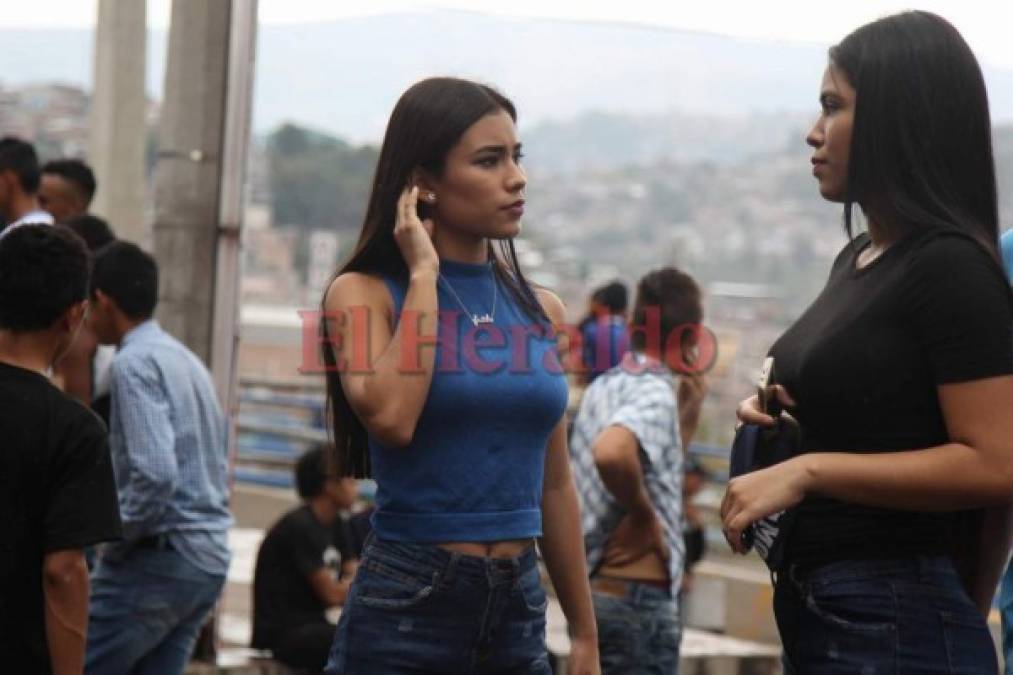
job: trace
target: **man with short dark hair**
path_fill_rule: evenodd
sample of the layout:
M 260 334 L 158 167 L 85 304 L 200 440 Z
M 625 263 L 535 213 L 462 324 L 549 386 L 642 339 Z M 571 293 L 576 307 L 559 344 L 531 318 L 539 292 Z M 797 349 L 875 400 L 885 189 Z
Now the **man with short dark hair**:
M 96 191 L 96 180 L 90 166 L 78 159 L 61 159 L 48 162 L 42 167 L 38 198 L 40 207 L 51 214 L 56 222 L 62 222 L 72 217 L 86 214 Z
M 84 547 L 119 537 L 120 520 L 105 428 L 95 415 L 52 385 L 46 374 L 70 345 L 86 316 L 89 276 L 88 255 L 82 242 L 71 233 L 46 226 L 28 225 L 0 240 L 0 485 L 0 669 L 5 673 L 80 675 L 84 663 L 89 587 Z
M 340 514 L 354 504 L 357 494 L 357 485 L 355 479 L 329 477 L 325 470 L 324 446 L 318 446 L 305 453 L 298 461 L 295 472 L 297 490 L 304 503 L 286 514 L 270 529 L 259 549 L 255 571 L 253 647 L 271 650 L 276 659 L 290 666 L 318 672 L 325 664 L 336 627 L 326 619 L 325 610 L 345 602 L 356 564 L 349 535 L 344 530 Z
M 58 219 L 59 224 L 74 232 L 84 240 L 90 251 L 95 252 L 106 245 L 116 240 L 115 234 L 107 221 L 100 217 L 90 214 L 79 214 L 63 219 Z
M 618 364 L 629 349 L 626 320 L 628 293 L 626 286 L 622 282 L 613 281 L 595 290 L 591 297 L 588 317 L 581 323 L 582 356 L 586 370 L 586 383 L 590 384 L 597 377 Z
M 9 136 L 0 138 L 0 222 L 0 238 L 18 226 L 30 223 L 52 225 L 54 221 L 49 213 L 40 209 L 37 197 L 40 181 L 40 172 L 37 155 L 32 145 L 18 138 Z
M 233 520 L 228 510 L 228 466 L 225 424 L 210 374 L 198 358 L 152 319 L 158 296 L 158 270 L 154 259 L 135 245 L 118 240 L 97 252 L 94 265 L 90 325 L 101 343 L 119 345 L 111 369 L 111 397 L 110 444 L 125 541 L 104 550 L 93 575 L 93 589 L 86 672 L 102 675 L 117 673 L 178 675 L 184 671 L 201 627 L 221 592 L 230 558 L 226 534 Z
M 597 377 L 586 390 L 571 435 L 571 465 L 581 503 L 582 523 L 598 632 L 601 668 L 604 675 L 638 672 L 677 673 L 682 629 L 679 600 L 685 551 L 682 505 L 684 448 L 689 439 L 682 426 L 697 423 L 680 415 L 680 407 L 689 407 L 699 413 L 699 404 L 682 399 L 677 371 L 695 362 L 698 333 L 685 328 L 702 322 L 701 292 L 690 275 L 670 267 L 647 273 L 638 284 L 631 334 L 631 350 L 620 365 Z M 661 335 L 646 334 L 656 328 Z
M 61 380 L 64 391 L 93 409 L 109 425 L 109 371 L 115 347 L 98 345 L 97 338 L 87 325 L 81 329 L 77 340 L 65 356 L 55 374 Z M 96 216 L 86 214 L 72 217 L 58 223 L 59 227 L 65 228 L 80 236 L 93 254 L 99 249 L 115 240 L 114 234 L 106 221 Z

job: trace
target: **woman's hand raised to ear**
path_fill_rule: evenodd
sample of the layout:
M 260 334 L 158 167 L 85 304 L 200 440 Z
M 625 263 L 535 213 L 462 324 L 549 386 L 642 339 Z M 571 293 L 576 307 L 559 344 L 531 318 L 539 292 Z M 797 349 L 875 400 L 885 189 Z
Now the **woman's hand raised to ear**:
M 417 214 L 419 187 L 405 187 L 398 200 L 394 230 L 394 238 L 406 263 L 410 274 L 430 272 L 435 275 L 439 270 L 439 259 L 432 240 L 434 232 L 434 222 L 429 218 L 421 221 Z

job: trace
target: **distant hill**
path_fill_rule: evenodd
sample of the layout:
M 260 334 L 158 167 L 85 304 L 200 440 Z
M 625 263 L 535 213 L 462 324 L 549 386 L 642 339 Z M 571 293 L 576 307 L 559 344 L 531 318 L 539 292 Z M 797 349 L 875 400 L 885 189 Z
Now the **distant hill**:
M 431 74 L 456 74 L 492 82 L 518 103 L 522 129 L 548 121 L 568 122 L 591 110 L 637 116 L 671 112 L 739 119 L 748 126 L 755 114 L 771 116 L 815 113 L 818 79 L 826 61 L 826 45 L 788 42 L 766 42 L 669 29 L 556 20 L 512 19 L 467 12 L 435 11 L 395 14 L 306 25 L 268 26 L 258 36 L 255 126 L 262 133 L 290 119 L 357 141 L 378 141 L 396 97 L 411 83 Z M 0 81 L 10 84 L 44 80 L 91 86 L 91 33 L 81 30 L 0 30 Z M 1013 121 L 1013 71 L 985 68 L 995 119 Z M 160 96 L 166 36 L 164 31 L 149 34 L 148 90 Z
M 654 164 L 661 161 L 686 163 L 709 162 L 728 164 L 802 144 L 813 116 L 802 113 L 759 113 L 745 117 L 679 113 L 675 112 L 637 115 L 592 111 L 580 115 L 567 122 L 547 121 L 529 128 L 522 134 L 528 166 L 535 171 L 568 172 L 608 169 L 630 165 Z
M 605 266 L 634 278 L 642 265 L 679 261 L 694 268 L 704 278 L 768 283 L 797 289 L 796 297 L 804 300 L 840 243 L 840 207 L 821 200 L 811 173 L 802 128 L 757 117 L 753 127 L 736 125 L 720 118 L 681 117 L 590 114 L 574 125 L 540 124 L 527 137 L 533 148 L 525 161 L 529 172 L 527 233 L 548 251 L 569 248 L 590 267 Z M 356 145 L 288 124 L 265 139 L 272 210 L 276 224 L 356 232 L 361 221 L 376 160 L 377 147 Z M 1006 228 L 1013 226 L 1013 124 L 996 128 L 995 154 L 998 170 L 1001 221 Z

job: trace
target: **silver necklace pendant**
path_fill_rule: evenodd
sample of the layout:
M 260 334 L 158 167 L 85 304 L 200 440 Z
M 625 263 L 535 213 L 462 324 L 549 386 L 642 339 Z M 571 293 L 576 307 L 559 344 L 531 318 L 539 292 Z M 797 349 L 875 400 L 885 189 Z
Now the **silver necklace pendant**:
M 466 315 L 468 316 L 475 327 L 485 324 L 493 324 L 498 296 L 498 285 L 493 278 L 493 290 L 492 307 L 491 311 L 484 314 L 477 314 L 471 313 L 448 280 L 446 280 L 441 273 L 437 280 L 443 282 Z

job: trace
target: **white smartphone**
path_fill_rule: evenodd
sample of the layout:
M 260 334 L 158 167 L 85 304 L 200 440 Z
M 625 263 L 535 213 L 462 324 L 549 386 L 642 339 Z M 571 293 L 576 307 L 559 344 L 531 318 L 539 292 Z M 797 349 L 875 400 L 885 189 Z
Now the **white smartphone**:
M 780 413 L 780 406 L 775 394 L 771 396 L 769 390 L 770 386 L 775 385 L 774 366 L 774 357 L 768 356 L 764 361 L 757 383 L 757 394 L 762 412 L 777 418 Z

